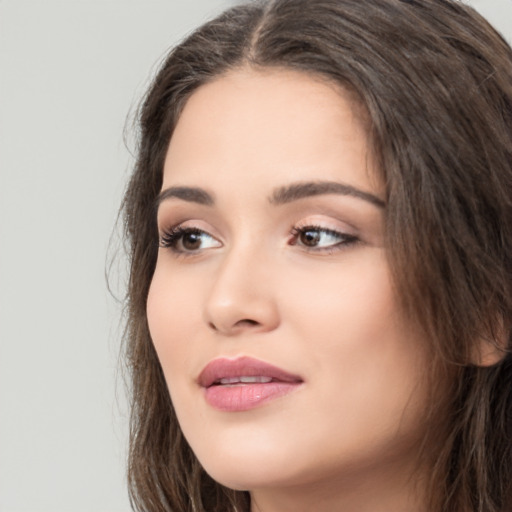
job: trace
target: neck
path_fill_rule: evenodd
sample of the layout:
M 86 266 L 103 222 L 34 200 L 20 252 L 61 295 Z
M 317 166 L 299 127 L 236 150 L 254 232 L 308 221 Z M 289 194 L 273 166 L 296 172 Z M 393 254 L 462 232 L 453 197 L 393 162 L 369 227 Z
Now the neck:
M 298 486 L 267 488 L 251 492 L 251 512 L 309 512 L 313 510 L 317 512 L 331 512 L 335 511 L 352 512 L 427 512 L 423 480 L 419 470 L 412 468 L 398 472 L 395 467 L 380 468 L 373 471 L 366 471 L 362 474 L 344 474 L 328 481 L 304 483 Z

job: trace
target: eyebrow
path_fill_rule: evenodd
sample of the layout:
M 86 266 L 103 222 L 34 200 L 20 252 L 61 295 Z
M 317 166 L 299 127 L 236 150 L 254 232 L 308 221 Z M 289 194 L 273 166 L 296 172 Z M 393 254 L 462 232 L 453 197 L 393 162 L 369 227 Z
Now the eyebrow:
M 363 191 L 355 187 L 337 182 L 327 181 L 316 181 L 314 182 L 302 182 L 281 187 L 274 191 L 270 199 L 271 204 L 280 205 L 308 197 L 327 194 L 338 194 L 353 197 L 364 200 L 380 208 L 385 208 L 385 201 L 374 195 L 368 192 Z
M 334 194 L 349 196 L 364 200 L 380 208 L 385 208 L 385 201 L 374 195 L 352 186 L 336 182 L 328 181 L 316 181 L 312 182 L 301 182 L 292 184 L 277 188 L 269 198 L 269 202 L 274 205 L 281 205 L 305 198 L 319 195 Z M 164 201 L 171 198 L 175 198 L 207 206 L 212 206 L 215 202 L 213 196 L 205 190 L 198 187 L 179 186 L 177 187 L 170 187 L 160 192 L 156 199 L 156 209 Z
M 203 205 L 210 206 L 214 204 L 214 197 L 203 189 L 196 187 L 178 186 L 180 187 L 170 187 L 160 192 L 156 199 L 156 208 L 165 200 L 172 198 L 177 198 L 189 202 L 197 203 Z

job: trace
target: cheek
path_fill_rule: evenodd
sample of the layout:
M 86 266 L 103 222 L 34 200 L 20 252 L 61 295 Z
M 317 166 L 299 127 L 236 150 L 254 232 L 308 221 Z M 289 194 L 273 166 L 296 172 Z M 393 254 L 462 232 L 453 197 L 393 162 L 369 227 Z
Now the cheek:
M 170 272 L 162 265 L 157 265 L 149 291 L 147 302 L 147 315 L 150 334 L 158 356 L 169 384 L 169 378 L 177 372 L 173 371 L 190 360 L 190 345 L 180 341 L 194 339 L 193 332 L 197 328 L 199 320 L 197 312 L 193 309 L 193 305 L 197 303 L 196 287 L 189 282 L 181 284 L 178 272 Z
M 285 294 L 279 302 L 285 310 L 283 316 L 295 324 L 296 328 L 308 333 L 311 340 L 320 340 L 335 349 L 359 349 L 363 351 L 370 349 L 389 330 L 395 330 L 396 307 L 386 260 L 382 250 L 369 250 L 349 254 L 342 265 L 318 265 L 313 273 L 298 272 L 296 276 L 288 276 L 287 280 L 280 287 Z M 308 273 L 310 277 L 304 278 Z
M 331 408 L 333 416 L 337 414 L 333 404 L 333 393 L 339 405 L 338 410 L 341 416 L 346 410 L 357 411 L 365 404 L 359 417 L 363 421 L 376 412 L 392 419 L 393 415 L 400 414 L 419 381 L 426 362 L 425 352 L 422 348 L 422 338 L 400 314 L 384 254 L 378 251 L 368 251 L 345 260 L 345 265 L 334 270 L 318 271 L 305 288 L 297 284 L 305 281 L 291 280 L 288 286 L 287 300 L 280 300 L 286 309 L 284 316 L 290 319 L 290 338 L 297 340 L 303 353 L 307 355 L 311 372 L 321 376 L 322 392 L 317 394 L 326 409 Z M 418 396 L 418 403 L 422 403 L 423 397 Z

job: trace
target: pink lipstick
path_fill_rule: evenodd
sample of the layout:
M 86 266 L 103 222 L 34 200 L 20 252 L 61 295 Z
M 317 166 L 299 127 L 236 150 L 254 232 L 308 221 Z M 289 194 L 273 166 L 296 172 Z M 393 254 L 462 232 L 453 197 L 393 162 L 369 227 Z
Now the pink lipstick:
M 296 375 L 291 374 L 280 368 L 250 357 L 242 357 L 235 359 L 220 358 L 212 361 L 203 369 L 198 378 L 198 383 L 204 390 L 207 403 L 217 410 L 232 412 L 247 411 L 274 399 L 285 395 L 297 389 L 303 383 L 303 379 Z

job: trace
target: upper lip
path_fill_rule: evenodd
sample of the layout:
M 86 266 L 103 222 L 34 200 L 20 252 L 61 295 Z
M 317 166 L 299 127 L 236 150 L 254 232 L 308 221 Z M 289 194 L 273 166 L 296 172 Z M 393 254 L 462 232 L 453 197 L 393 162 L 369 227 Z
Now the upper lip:
M 294 383 L 300 383 L 304 381 L 300 376 L 290 373 L 280 368 L 260 360 L 245 356 L 234 359 L 224 358 L 214 359 L 205 366 L 199 375 L 198 382 L 200 386 L 206 388 L 218 383 L 222 379 L 240 377 L 256 377 L 258 376 L 271 378 L 274 381 Z

